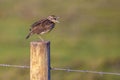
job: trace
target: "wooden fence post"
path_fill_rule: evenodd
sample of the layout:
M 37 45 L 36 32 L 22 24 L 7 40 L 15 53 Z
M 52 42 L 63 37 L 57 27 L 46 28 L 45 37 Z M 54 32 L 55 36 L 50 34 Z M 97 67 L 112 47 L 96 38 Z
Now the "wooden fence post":
M 35 42 L 31 42 L 30 45 L 30 80 L 50 80 L 50 42 L 48 41 L 37 41 Z

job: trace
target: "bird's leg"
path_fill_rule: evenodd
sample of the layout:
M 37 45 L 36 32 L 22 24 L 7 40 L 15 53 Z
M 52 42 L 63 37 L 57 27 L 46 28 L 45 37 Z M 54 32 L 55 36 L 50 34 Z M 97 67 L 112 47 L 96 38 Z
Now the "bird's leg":
M 38 37 L 42 40 L 40 41 L 44 41 L 44 40 L 39 34 Z

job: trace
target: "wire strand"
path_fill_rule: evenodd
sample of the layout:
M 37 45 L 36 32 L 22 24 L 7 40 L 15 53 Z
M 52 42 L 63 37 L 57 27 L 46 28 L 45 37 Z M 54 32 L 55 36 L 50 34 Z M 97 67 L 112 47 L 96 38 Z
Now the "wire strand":
M 116 72 L 105 72 L 99 71 L 101 72 L 97 71 L 85 70 L 76 70 L 65 68 L 51 68 L 52 71 L 63 71 L 70 72 L 74 72 L 87 73 L 91 73 L 103 75 L 107 74 L 110 75 L 116 75 L 120 76 L 120 73 Z M 18 68 L 25 68 L 23 69 L 27 68 L 30 68 L 30 66 L 22 65 L 16 65 L 4 64 L 0 64 L 1 67 L 5 67 Z
M 91 73 L 103 75 L 105 74 L 114 75 L 119 75 L 120 77 L 120 73 L 108 72 L 100 72 L 96 71 L 84 70 L 75 70 L 62 68 L 52 68 L 52 70 L 67 71 L 68 72 L 78 72 L 87 73 Z
M 29 68 L 31 67 L 27 66 L 16 65 L 4 64 L 0 64 L 1 67 L 8 67 L 21 68 Z

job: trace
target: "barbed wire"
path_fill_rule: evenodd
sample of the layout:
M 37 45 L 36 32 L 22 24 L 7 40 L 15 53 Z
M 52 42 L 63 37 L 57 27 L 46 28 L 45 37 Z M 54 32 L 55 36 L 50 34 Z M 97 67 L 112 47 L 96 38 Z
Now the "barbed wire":
M 4 64 L 0 64 L 1 67 L 8 67 L 21 68 L 29 68 L 31 67 L 27 66 L 16 65 Z
M 91 73 L 103 75 L 107 74 L 110 75 L 116 75 L 120 76 L 120 73 L 114 72 L 105 72 L 99 71 L 101 72 L 97 71 L 85 70 L 76 70 L 65 68 L 51 68 L 51 70 L 56 71 L 63 71 L 70 72 L 74 72 L 87 73 Z M 30 66 L 22 65 L 16 65 L 4 64 L 0 64 L 1 67 L 5 67 L 18 68 L 25 68 L 23 69 L 27 68 L 30 68 Z
M 96 71 L 84 70 L 75 70 L 63 68 L 51 68 L 51 70 L 57 70 L 61 71 L 74 72 L 78 72 L 87 73 L 91 73 L 103 75 L 105 74 L 114 75 L 119 75 L 120 77 L 120 73 L 108 72 L 100 72 Z

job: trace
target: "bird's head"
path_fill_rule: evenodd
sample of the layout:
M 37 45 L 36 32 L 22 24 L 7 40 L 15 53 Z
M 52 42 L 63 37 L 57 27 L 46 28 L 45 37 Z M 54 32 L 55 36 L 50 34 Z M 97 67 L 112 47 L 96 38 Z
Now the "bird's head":
M 46 18 L 54 23 L 59 23 L 58 18 L 60 18 L 54 15 L 51 15 Z

